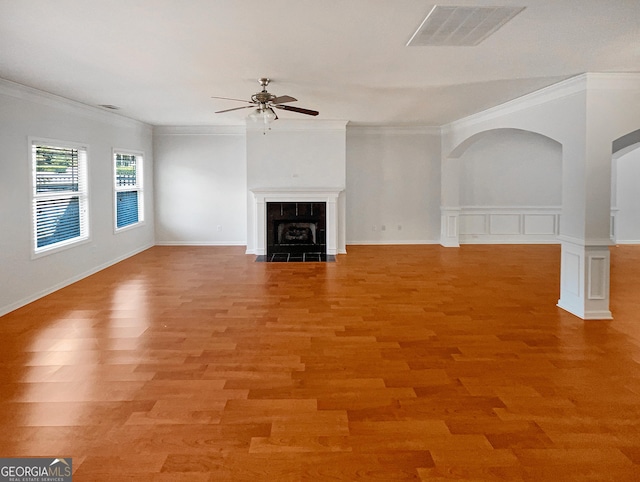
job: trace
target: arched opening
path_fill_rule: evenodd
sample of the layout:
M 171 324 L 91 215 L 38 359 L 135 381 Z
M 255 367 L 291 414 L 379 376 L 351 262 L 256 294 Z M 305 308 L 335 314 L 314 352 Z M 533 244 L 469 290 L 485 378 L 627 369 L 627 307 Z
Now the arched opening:
M 617 139 L 613 141 L 612 146 L 612 152 L 614 156 L 623 154 L 638 147 L 637 144 L 640 144 L 640 129 L 638 129 Z
M 458 145 L 452 152 L 455 157 L 450 159 L 457 167 L 459 214 L 459 243 L 557 243 L 560 215 L 562 208 L 562 145 L 556 140 L 538 133 L 520 129 L 500 128 L 477 133 Z
M 612 217 L 612 237 L 617 244 L 640 244 L 640 130 L 636 130 L 612 142 L 612 182 L 611 195 Z
M 473 145 L 488 135 L 499 132 L 508 133 L 527 133 L 546 138 L 556 143 L 561 146 L 561 144 L 558 140 L 540 132 L 530 130 L 515 128 L 496 128 L 478 132 L 472 135 L 460 143 L 449 153 L 448 158 L 459 158 Z

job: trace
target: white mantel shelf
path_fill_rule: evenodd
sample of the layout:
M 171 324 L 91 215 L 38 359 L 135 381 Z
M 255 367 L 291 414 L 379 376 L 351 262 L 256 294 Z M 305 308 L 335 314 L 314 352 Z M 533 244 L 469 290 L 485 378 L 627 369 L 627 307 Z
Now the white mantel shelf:
M 284 187 L 280 188 L 253 188 L 249 190 L 257 196 L 282 196 L 288 199 L 301 194 L 307 196 L 312 196 L 316 197 L 321 196 L 332 196 L 337 198 L 344 189 L 343 187 L 338 187 L 334 188 L 330 187 Z
M 254 196 L 254 231 L 256 243 L 255 255 L 266 255 L 266 203 L 271 202 L 326 202 L 326 229 L 327 255 L 336 255 L 338 251 L 338 197 L 345 187 L 265 187 L 250 189 Z

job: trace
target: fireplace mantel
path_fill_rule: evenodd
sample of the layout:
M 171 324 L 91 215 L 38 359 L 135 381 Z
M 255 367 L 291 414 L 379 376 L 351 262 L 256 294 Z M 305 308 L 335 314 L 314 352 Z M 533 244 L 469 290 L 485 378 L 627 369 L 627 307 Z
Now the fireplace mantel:
M 267 187 L 265 188 L 253 188 L 249 190 L 253 193 L 254 201 L 253 224 L 252 228 L 256 245 L 253 254 L 266 255 L 266 203 L 271 202 L 326 202 L 326 231 L 327 255 L 336 255 L 338 251 L 338 234 L 339 230 L 338 213 L 338 198 L 344 187 L 316 187 L 275 188 Z

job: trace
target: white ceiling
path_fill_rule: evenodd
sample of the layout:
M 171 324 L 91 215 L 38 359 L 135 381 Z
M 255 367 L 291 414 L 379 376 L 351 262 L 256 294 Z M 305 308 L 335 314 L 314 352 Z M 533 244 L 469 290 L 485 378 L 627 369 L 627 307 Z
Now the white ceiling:
M 347 120 L 357 124 L 442 125 L 584 72 L 640 72 L 640 0 L 442 0 L 438 5 L 525 6 L 525 10 L 476 47 L 409 47 L 405 45 L 436 2 L 415 0 L 0 0 L 0 77 L 91 105 L 110 104 L 120 106 L 120 114 L 156 125 L 243 124 L 247 109 L 218 115 L 212 112 L 242 105 L 231 101 L 211 99 L 211 95 L 247 99 L 259 89 L 258 77 L 273 78 L 269 91 L 277 95 L 290 95 L 300 100 L 290 105 L 321 111 L 316 119 Z M 300 114 L 278 111 L 281 118 L 310 118 Z

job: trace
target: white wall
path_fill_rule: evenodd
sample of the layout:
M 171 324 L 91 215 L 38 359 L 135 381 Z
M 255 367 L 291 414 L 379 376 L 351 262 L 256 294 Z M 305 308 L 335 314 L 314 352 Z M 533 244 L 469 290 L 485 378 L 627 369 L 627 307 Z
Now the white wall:
M 245 245 L 247 233 L 246 214 L 246 201 L 247 177 L 244 128 L 234 127 L 157 127 L 154 131 L 154 146 L 156 169 L 155 183 L 156 189 L 156 243 L 172 245 Z
M 347 244 L 437 243 L 440 235 L 440 131 L 434 128 L 384 127 L 347 127 Z
M 624 244 L 640 244 L 640 146 L 614 160 L 616 166 L 615 173 L 615 182 L 616 186 L 615 193 L 615 198 L 613 204 L 616 209 L 615 226 L 615 238 L 617 243 Z
M 512 129 L 500 129 L 483 133 L 477 141 L 460 157 L 461 167 L 460 204 L 464 206 L 560 206 L 562 201 L 562 149 L 560 144 L 546 137 L 529 132 Z
M 265 133 L 260 129 L 247 129 L 247 180 L 248 188 L 299 187 L 345 187 L 345 122 L 297 121 L 289 121 L 281 119 L 274 123 L 272 129 Z
M 0 314 L 6 313 L 44 295 L 153 245 L 154 239 L 152 131 L 149 126 L 105 111 L 60 98 L 5 81 L 0 81 L 0 162 L 1 168 L 0 184 Z M 30 193 L 31 155 L 28 137 L 45 138 L 80 143 L 88 146 L 90 241 L 35 259 L 31 257 L 31 233 L 32 213 Z M 112 151 L 113 147 L 144 152 L 145 210 L 145 224 L 114 234 L 113 165 Z

